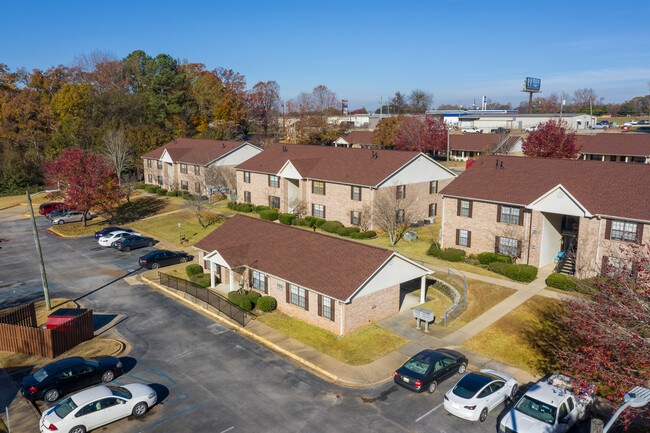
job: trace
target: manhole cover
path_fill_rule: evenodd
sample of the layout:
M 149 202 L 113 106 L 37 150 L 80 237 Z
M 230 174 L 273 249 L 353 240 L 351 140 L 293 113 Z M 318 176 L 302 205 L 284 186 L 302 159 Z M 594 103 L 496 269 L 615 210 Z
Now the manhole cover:
M 217 323 L 214 323 L 214 324 L 207 326 L 207 329 L 214 334 L 218 335 L 223 333 L 229 331 L 229 329 Z

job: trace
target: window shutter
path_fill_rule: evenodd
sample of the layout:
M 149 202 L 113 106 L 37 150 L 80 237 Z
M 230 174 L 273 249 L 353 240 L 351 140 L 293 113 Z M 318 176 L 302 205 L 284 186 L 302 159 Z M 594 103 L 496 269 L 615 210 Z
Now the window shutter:
M 496 236 L 495 239 L 495 253 L 499 253 L 500 240 L 500 236 Z
M 605 239 L 611 239 L 611 234 L 612 220 L 608 219 L 606 220 Z
M 406 198 L 406 185 L 403 185 L 402 194 L 402 198 Z
M 517 257 L 519 258 L 521 257 L 522 247 L 522 242 L 521 240 L 517 240 Z
M 353 219 L 353 211 L 350 211 L 350 224 L 354 224 Z
M 435 181 L 435 193 L 438 193 L 438 181 Z
M 637 243 L 642 244 L 643 236 L 644 224 L 642 223 L 637 223 Z
M 252 269 L 249 268 L 249 278 L 248 287 L 251 288 L 252 288 L 253 284 L 253 273 Z
M 322 295 L 318 294 L 318 316 L 322 316 Z
M 351 194 L 350 199 L 353 200 L 354 200 L 354 186 L 351 186 Z
M 461 205 L 462 200 L 461 199 L 457 199 L 457 216 L 459 216 L 461 215 L 461 211 L 462 203 Z
M 264 289 L 264 293 L 268 295 L 269 293 L 269 280 L 268 275 L 265 275 L 265 282 Z
M 496 221 L 498 222 L 502 222 L 501 221 L 502 206 L 500 203 L 497 207 L 497 217 Z
M 467 234 L 467 247 L 470 248 L 471 246 L 471 231 L 468 231 Z
M 336 307 L 335 309 L 336 301 L 332 298 L 330 298 L 331 319 L 333 321 L 335 321 L 335 313 Z
M 313 195 L 315 188 L 315 181 L 312 180 L 311 185 L 311 192 Z
M 602 261 L 601 271 L 601 275 L 606 275 L 606 271 L 608 262 L 608 256 L 603 256 Z
M 323 205 L 323 219 L 326 219 L 326 206 Z
M 469 218 L 472 218 L 473 206 L 473 201 L 469 201 L 469 215 L 468 213 Z
M 268 186 L 271 186 L 271 175 L 268 175 L 267 178 Z
M 326 195 L 326 184 L 327 183 L 323 182 L 323 195 Z
M 359 201 L 363 200 L 362 199 L 362 189 L 359 185 L 358 190 L 359 188 Z
M 458 245 L 459 245 L 460 235 L 460 229 L 456 229 L 456 235 L 455 244 Z
M 313 217 L 315 209 L 314 206 L 314 205 L 312 202 L 311 209 L 311 213 Z
M 306 288 L 305 291 L 305 310 L 308 311 L 309 311 L 309 293 L 310 293 Z
M 290 285 L 288 284 L 284 284 L 284 286 L 286 294 L 286 303 L 289 304 L 290 304 Z
M 521 226 L 523 226 L 524 220 L 524 216 L 525 212 L 524 208 L 520 208 L 519 211 L 519 219 L 518 224 Z

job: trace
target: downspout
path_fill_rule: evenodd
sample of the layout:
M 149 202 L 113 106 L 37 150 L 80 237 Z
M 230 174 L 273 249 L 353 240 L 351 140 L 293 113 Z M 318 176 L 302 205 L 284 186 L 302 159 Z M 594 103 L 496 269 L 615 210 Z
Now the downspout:
M 525 225 L 524 226 L 524 236 L 529 231 L 528 228 L 529 225 L 533 225 L 531 223 L 524 218 Z M 525 252 L 526 256 L 525 257 L 525 261 L 527 265 L 529 262 L 529 249 L 527 248 Z M 531 239 L 530 241 L 530 236 L 528 239 L 528 245 L 530 245 Z M 525 207 L 523 211 L 524 213 L 524 217 L 525 215 Z M 532 216 L 532 211 L 531 214 Z
M 532 225 L 533 211 L 531 208 L 530 217 L 530 223 L 528 237 L 528 242 L 527 255 L 526 264 L 530 264 L 529 258 L 530 256 L 530 251 L 532 242 L 531 237 L 532 239 Z
M 596 255 L 595 259 L 594 270 L 596 272 L 599 261 L 599 252 L 601 235 L 602 223 L 602 219 L 599 215 L 597 217 L 599 221 L 599 225 L 597 241 Z
M 444 230 L 444 226 L 445 206 L 445 198 L 446 197 L 442 196 L 442 209 L 441 224 L 441 228 L 439 234 L 439 240 L 440 248 L 443 248 L 444 238 L 443 234 Z
M 374 230 L 374 194 L 375 189 L 372 187 L 370 187 L 371 195 L 371 220 L 370 229 L 373 230 Z
M 341 305 L 340 312 L 340 332 L 339 337 L 343 336 L 344 326 L 344 313 L 343 302 L 339 302 L 340 307 Z

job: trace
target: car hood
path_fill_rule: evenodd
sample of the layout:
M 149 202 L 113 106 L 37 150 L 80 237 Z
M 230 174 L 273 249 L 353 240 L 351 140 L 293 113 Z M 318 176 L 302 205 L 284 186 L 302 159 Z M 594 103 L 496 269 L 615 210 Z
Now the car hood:
M 502 424 L 518 433 L 548 433 L 553 431 L 553 426 L 535 419 L 516 410 L 512 409 L 505 415 L 501 421 Z

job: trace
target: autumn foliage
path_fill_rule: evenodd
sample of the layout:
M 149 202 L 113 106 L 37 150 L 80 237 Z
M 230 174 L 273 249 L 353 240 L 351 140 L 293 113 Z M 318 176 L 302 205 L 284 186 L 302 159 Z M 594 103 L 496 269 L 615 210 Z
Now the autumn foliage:
M 575 132 L 567 132 L 567 125 L 565 121 L 552 119 L 548 121 L 540 124 L 537 130 L 530 132 L 528 136 L 524 139 L 522 147 L 523 153 L 527 156 L 553 158 L 576 158 L 581 148 L 577 143 Z
M 446 151 L 447 139 L 447 126 L 440 117 L 427 116 L 423 119 L 416 117 L 406 117 L 400 124 L 395 139 L 395 149 L 400 150 L 411 150 L 425 152 L 442 151 Z

